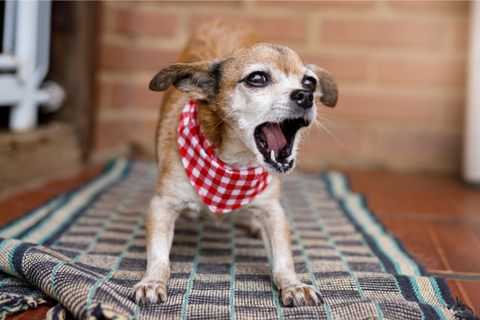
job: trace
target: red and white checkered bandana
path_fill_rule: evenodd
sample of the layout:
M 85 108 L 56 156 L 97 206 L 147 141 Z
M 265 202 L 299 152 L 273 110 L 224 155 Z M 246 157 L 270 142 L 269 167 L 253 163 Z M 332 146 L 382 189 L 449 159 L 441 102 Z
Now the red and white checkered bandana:
M 240 207 L 250 202 L 265 189 L 268 184 L 272 179 L 272 176 L 261 166 L 254 168 L 235 168 L 227 165 L 222 162 L 215 156 L 214 147 L 207 139 L 204 135 L 197 116 L 198 102 L 190 101 L 183 110 L 180 118 L 178 132 L 178 145 L 183 164 L 192 185 L 200 197 L 212 212 L 223 213 L 231 211 Z

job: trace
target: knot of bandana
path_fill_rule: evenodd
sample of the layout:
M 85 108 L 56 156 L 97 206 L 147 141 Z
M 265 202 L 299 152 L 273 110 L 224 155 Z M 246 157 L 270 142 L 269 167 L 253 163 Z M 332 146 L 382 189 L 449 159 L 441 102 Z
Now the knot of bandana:
M 212 212 L 219 213 L 225 213 L 236 209 L 252 201 L 257 195 L 261 193 L 272 180 L 272 176 L 261 166 L 253 168 L 235 168 L 227 165 L 220 161 L 215 155 L 214 146 L 205 136 L 199 123 L 197 114 L 198 102 L 190 101 L 184 108 L 181 115 L 179 123 L 177 140 L 183 165 L 186 171 L 192 185 L 200 197 Z

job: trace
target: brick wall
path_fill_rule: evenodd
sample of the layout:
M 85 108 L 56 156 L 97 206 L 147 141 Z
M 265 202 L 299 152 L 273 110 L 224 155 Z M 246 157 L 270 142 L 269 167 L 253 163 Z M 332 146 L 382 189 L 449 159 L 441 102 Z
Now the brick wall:
M 217 17 L 244 20 L 252 24 L 265 41 L 289 46 L 300 54 L 305 61 L 317 64 L 332 72 L 338 81 L 340 96 L 339 103 L 334 109 L 320 108 L 322 129 L 319 125 L 310 134 L 301 151 L 301 162 L 304 169 L 310 171 L 328 167 L 345 168 L 371 168 L 410 171 L 435 171 L 446 172 L 459 171 L 462 140 L 469 7 L 468 2 L 458 1 L 323 1 L 319 2 L 295 1 L 163 2 L 102 2 L 101 52 L 99 57 L 98 84 L 100 89 L 96 149 L 99 155 L 112 155 L 134 144 L 135 150 L 148 154 L 153 154 L 153 137 L 162 93 L 148 91 L 149 80 L 166 64 L 174 61 L 193 30 L 203 22 Z

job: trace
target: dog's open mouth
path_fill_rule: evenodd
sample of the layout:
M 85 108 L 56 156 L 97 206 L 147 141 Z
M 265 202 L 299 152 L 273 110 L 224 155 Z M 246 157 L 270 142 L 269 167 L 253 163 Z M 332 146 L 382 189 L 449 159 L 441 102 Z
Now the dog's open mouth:
M 308 126 L 309 124 L 307 120 L 301 118 L 299 119 L 288 119 L 280 123 L 275 123 L 267 122 L 260 125 L 255 129 L 254 136 L 257 148 L 264 157 L 264 161 L 272 166 L 279 172 L 284 173 L 293 167 L 294 161 L 292 152 L 295 136 L 298 130 L 302 127 Z

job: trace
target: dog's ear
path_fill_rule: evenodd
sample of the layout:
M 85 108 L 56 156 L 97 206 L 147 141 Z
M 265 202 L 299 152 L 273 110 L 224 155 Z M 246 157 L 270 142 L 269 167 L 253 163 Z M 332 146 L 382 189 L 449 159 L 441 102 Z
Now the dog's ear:
M 306 67 L 313 71 L 317 76 L 319 80 L 319 86 L 315 92 L 315 96 L 320 96 L 320 101 L 325 105 L 329 107 L 333 107 L 336 105 L 338 98 L 338 91 L 337 86 L 334 80 L 332 75 L 327 71 L 315 65 L 311 64 L 306 64 Z
M 177 89 L 187 94 L 191 100 L 205 100 L 211 102 L 214 100 L 219 91 L 221 76 L 221 66 L 222 60 L 207 61 L 183 62 L 172 63 L 168 65 L 154 76 L 149 85 L 150 90 L 157 91 L 165 91 L 170 85 L 174 85 Z

